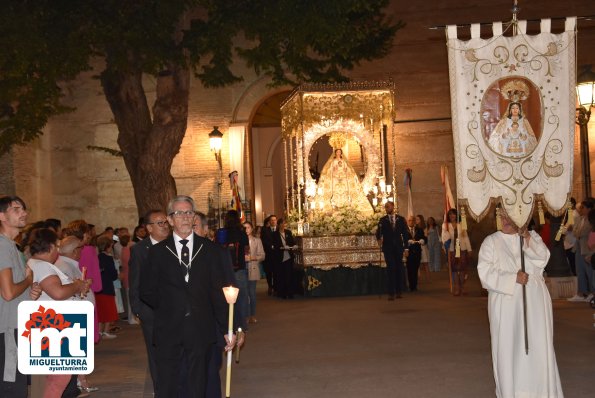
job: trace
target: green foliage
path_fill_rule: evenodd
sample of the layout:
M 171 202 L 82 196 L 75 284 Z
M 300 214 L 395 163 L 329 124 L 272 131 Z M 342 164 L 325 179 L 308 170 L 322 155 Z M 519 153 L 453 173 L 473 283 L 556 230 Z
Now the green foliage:
M 270 76 L 274 84 L 311 81 L 345 81 L 344 72 L 351 69 L 361 61 L 382 57 L 391 49 L 393 35 L 404 24 L 391 22 L 383 12 L 387 0 L 80 0 L 5 0 L 0 18 L 0 145 L 0 155 L 14 145 L 28 142 L 39 135 L 50 117 L 71 110 L 60 102 L 62 95 L 61 83 L 74 79 L 79 73 L 90 69 L 90 63 L 104 66 L 106 72 L 160 74 L 177 64 L 190 68 L 206 87 L 221 87 L 242 80 L 234 72 L 233 60 L 238 57 L 258 73 Z
M 75 78 L 80 72 L 88 69 L 88 60 L 91 52 L 82 33 L 78 22 L 74 16 L 63 12 L 66 1 L 26 1 L 10 0 L 4 2 L 0 19 L 0 154 L 5 153 L 12 145 L 29 142 L 39 136 L 49 117 L 71 110 L 60 103 L 62 92 L 59 82 Z
M 400 22 L 393 24 L 382 12 L 388 1 L 382 0 L 363 0 L 305 1 L 286 0 L 272 1 L 262 0 L 250 3 L 258 9 L 248 14 L 243 23 L 244 35 L 255 44 L 244 48 L 236 47 L 236 51 L 258 73 L 263 73 L 272 77 L 275 83 L 297 83 L 307 81 L 322 82 L 347 80 L 342 72 L 351 69 L 362 60 L 370 60 L 385 56 L 391 48 L 393 36 L 398 29 L 404 25 Z

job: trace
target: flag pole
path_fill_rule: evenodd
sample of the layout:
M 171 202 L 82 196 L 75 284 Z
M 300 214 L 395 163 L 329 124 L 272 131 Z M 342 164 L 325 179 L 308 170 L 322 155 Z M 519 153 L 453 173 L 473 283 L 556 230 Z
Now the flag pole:
M 523 311 L 524 329 L 525 351 L 526 355 L 528 355 L 529 348 L 528 341 L 527 313 L 526 285 L 524 284 L 522 285 L 523 303 Z M 521 271 L 525 274 L 525 260 L 523 248 L 524 241 L 524 237 L 519 234 L 520 240 L 521 267 Z

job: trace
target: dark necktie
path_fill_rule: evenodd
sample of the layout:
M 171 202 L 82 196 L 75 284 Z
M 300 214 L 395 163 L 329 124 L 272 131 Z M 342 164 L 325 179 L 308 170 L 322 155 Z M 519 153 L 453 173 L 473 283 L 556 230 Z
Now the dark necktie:
M 186 239 L 181 239 L 180 242 L 183 246 L 181 250 L 181 262 L 186 268 L 185 281 L 188 282 L 189 278 L 190 265 L 189 254 L 189 248 L 186 246 L 189 241 Z
M 390 215 L 390 220 L 393 231 L 394 230 L 396 226 L 395 217 L 394 215 Z

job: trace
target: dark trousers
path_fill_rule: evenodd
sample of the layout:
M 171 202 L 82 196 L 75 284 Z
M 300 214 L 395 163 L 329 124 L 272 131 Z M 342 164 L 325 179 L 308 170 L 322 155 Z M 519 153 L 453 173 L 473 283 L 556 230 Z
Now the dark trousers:
M 409 291 L 416 291 L 418 282 L 418 272 L 420 264 L 421 257 L 421 253 L 411 253 L 410 251 L 410 255 L 407 259 L 407 272 L 409 287 Z
M 395 251 L 389 250 L 383 250 L 385 261 L 387 265 L 387 293 L 392 296 L 396 294 L 400 295 L 402 292 L 403 275 L 402 254 Z
M 221 386 L 220 371 L 223 361 L 223 345 L 213 344 L 208 354 L 209 360 L 207 371 L 206 387 L 205 398 L 221 398 L 222 393 Z M 182 361 L 179 377 L 180 380 L 177 398 L 187 398 L 191 397 L 189 389 L 189 379 L 191 376 L 188 370 L 188 362 L 186 357 L 184 354 Z
M 293 259 L 288 260 L 283 262 L 276 267 L 276 273 L 274 278 L 275 288 L 278 297 L 283 298 L 289 298 L 293 297 L 293 286 L 292 282 L 293 266 Z
M 148 313 L 144 314 L 141 314 L 141 327 L 144 337 L 148 363 L 153 385 L 153 390 L 156 395 L 157 393 L 158 386 L 157 383 L 157 367 L 155 347 L 153 344 L 153 338 L 152 340 L 153 333 L 154 321 L 154 317 L 152 313 Z
M 271 260 L 268 261 L 265 259 L 264 263 L 263 261 L 263 266 L 266 277 L 268 288 L 271 291 L 274 287 L 273 265 Z
M 572 250 L 573 249 L 567 249 L 569 250 L 565 250 L 568 262 L 573 276 L 576 276 L 576 266 L 575 259 L 576 261 L 575 254 Z
M 176 397 L 183 391 L 181 378 L 180 374 L 185 361 L 186 365 L 187 375 L 186 379 L 187 385 L 188 397 L 193 398 L 206 398 L 206 392 L 208 367 L 211 351 L 211 344 L 202 345 L 197 342 L 193 332 L 185 323 L 180 330 L 183 336 L 182 341 L 178 344 L 172 344 L 166 341 L 165 344 L 156 346 L 158 390 L 155 396 L 158 398 L 171 398 Z
M 217 344 L 213 344 L 211 348 L 211 352 L 209 356 L 210 357 L 208 367 L 207 383 L 206 394 L 206 398 L 221 398 L 222 394 L 221 387 L 220 371 L 223 361 L 223 347 Z
M 13 382 L 7 382 L 3 381 L 4 369 L 6 353 L 5 344 L 5 333 L 0 333 L 0 397 L 5 398 L 27 398 L 28 394 L 27 377 L 19 372 L 17 367 L 15 381 Z M 14 337 L 15 345 L 17 340 L 17 331 L 15 328 Z
M 74 398 L 78 397 L 79 394 L 80 396 L 80 391 L 77 386 L 77 379 L 78 379 L 77 375 L 72 375 L 70 380 L 62 394 L 61 398 Z

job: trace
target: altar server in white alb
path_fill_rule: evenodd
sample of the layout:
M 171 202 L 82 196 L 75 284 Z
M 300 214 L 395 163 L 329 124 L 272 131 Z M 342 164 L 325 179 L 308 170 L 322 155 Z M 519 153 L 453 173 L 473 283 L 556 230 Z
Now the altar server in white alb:
M 497 398 L 559 398 L 563 397 L 553 344 L 553 323 L 551 299 L 542 274 L 550 256 L 549 251 L 538 234 L 525 230 L 521 232 L 524 239 L 525 272 L 521 272 L 521 249 L 518 229 L 507 216 L 502 218 L 502 230 L 488 236 L 483 242 L 479 254 L 478 271 L 482 286 L 489 291 L 488 311 L 490 326 L 493 366 Z M 526 355 L 525 348 L 522 285 L 526 285 L 528 341 L 529 350 Z

